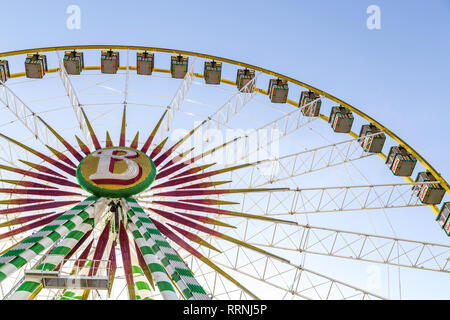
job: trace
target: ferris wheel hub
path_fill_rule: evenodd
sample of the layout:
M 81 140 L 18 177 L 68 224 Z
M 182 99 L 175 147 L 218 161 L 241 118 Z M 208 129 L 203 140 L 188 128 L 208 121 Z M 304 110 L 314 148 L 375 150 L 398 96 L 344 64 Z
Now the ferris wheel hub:
M 156 169 L 154 163 L 147 155 L 140 151 L 132 148 L 120 146 L 121 147 L 110 147 L 99 149 L 87 155 L 80 163 L 76 172 L 77 181 L 83 189 L 96 196 L 110 198 L 125 198 L 139 193 L 147 189 L 154 180 L 156 175 Z

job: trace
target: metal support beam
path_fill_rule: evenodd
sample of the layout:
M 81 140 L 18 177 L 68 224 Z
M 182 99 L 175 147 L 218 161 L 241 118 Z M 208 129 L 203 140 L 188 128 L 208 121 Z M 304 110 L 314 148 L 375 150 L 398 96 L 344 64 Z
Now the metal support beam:
M 32 133 L 35 138 L 43 144 L 54 146 L 56 146 L 56 149 L 61 148 L 61 144 L 59 141 L 50 131 L 39 118 L 39 116 L 15 94 L 9 87 L 2 83 L 0 86 L 0 103 L 4 105 L 16 118 L 18 120 Z
M 248 239 L 249 243 L 259 247 L 265 247 L 280 250 L 293 251 L 301 253 L 308 253 L 333 257 L 370 262 L 430 271 L 450 273 L 450 245 L 440 244 L 378 235 L 305 225 L 289 226 L 278 224 L 276 228 L 272 226 L 267 227 L 263 230 L 266 237 L 259 237 L 255 242 L 254 235 Z M 293 239 L 300 239 L 294 242 Z
M 171 125 L 174 119 L 176 114 L 180 109 L 195 78 L 194 71 L 195 59 L 193 59 L 189 68 L 189 69 L 176 92 L 167 108 L 168 108 L 168 112 L 165 120 L 161 125 L 160 129 L 157 133 L 158 138 L 157 141 L 158 143 L 162 141 L 168 134 L 171 129 Z
M 65 89 L 68 97 L 73 109 L 81 131 L 82 131 L 85 141 L 90 149 L 93 149 L 93 145 L 89 135 L 89 131 L 82 113 L 83 111 L 82 105 L 79 100 L 77 96 L 76 92 L 71 82 L 63 63 L 62 62 L 58 52 L 57 51 L 59 66 L 58 73 Z

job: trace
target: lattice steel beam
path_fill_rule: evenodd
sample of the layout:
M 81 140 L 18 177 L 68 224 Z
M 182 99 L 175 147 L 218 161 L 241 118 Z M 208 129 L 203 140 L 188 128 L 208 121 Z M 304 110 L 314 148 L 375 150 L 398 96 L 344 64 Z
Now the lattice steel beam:
M 253 241 L 254 235 L 246 240 L 253 245 L 302 253 L 308 253 L 342 258 L 411 268 L 415 269 L 450 273 L 450 245 L 441 244 L 363 233 L 306 225 L 288 226 L 279 224 L 275 226 L 270 226 L 263 229 L 267 236 L 258 236 L 258 241 Z
M 159 129 L 156 136 L 160 136 L 159 137 L 158 141 L 162 141 L 168 134 L 171 129 L 171 124 L 176 114 L 180 109 L 195 78 L 194 72 L 195 58 L 191 63 L 189 69 L 176 92 L 168 106 L 168 113 L 165 120 L 161 125 L 160 131 Z
M 250 93 L 246 93 L 246 88 L 251 86 L 255 86 L 257 78 L 262 73 L 259 73 L 241 89 L 243 90 L 237 92 L 212 114 L 208 118 L 207 125 L 207 129 L 213 128 L 220 129 L 226 124 L 248 104 L 255 96 L 258 91 L 254 90 Z
M 37 140 L 44 144 L 54 146 L 61 147 L 61 143 L 59 141 L 51 132 L 40 119 L 38 115 L 26 104 L 8 87 L 7 87 L 3 82 L 0 86 L 0 103 L 4 105 L 33 135 Z
M 250 187 L 257 187 L 281 181 L 342 164 L 364 158 L 375 154 L 365 152 L 358 143 L 359 139 L 353 139 L 333 144 L 332 144 L 287 155 L 278 158 L 262 160 L 252 164 L 252 168 L 258 175 L 252 174 L 253 179 L 250 183 Z
M 351 298 L 372 299 L 385 299 L 380 296 L 362 289 L 355 286 L 320 273 L 306 268 L 300 265 L 280 261 L 267 256 L 262 256 L 256 258 L 246 254 L 247 249 L 240 247 L 238 251 L 234 250 L 234 246 L 225 249 L 221 246 L 219 241 L 215 241 L 215 245 L 222 251 L 220 254 L 213 253 L 211 259 L 220 266 L 262 282 L 277 290 L 281 290 L 298 298 L 309 299 L 347 299 Z M 215 259 L 220 255 L 225 255 L 226 259 L 229 263 L 220 262 Z M 193 271 L 200 274 L 205 272 L 200 265 Z M 211 293 L 215 296 L 220 293 L 212 291 Z M 239 256 L 236 252 L 240 252 Z
M 82 131 L 85 141 L 90 149 L 93 149 L 93 145 L 90 138 L 89 131 L 83 116 L 83 108 L 78 98 L 75 90 L 71 82 L 64 65 L 61 60 L 58 52 L 56 52 L 58 56 L 58 60 L 59 64 L 58 73 L 65 89 L 68 97 L 73 109 L 81 131 Z

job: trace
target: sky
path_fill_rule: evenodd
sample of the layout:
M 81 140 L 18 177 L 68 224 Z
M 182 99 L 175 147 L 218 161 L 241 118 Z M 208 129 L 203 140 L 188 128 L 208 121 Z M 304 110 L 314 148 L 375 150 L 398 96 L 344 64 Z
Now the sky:
M 4 27 L 0 31 L 1 38 L 0 51 L 65 44 L 130 44 L 183 49 L 212 54 L 251 63 L 282 73 L 323 89 L 366 112 L 406 140 L 445 176 L 450 176 L 450 168 L 447 164 L 450 151 L 446 144 L 450 137 L 447 127 L 450 112 L 447 104 L 449 100 L 450 62 L 448 55 L 450 48 L 450 0 L 420 1 L 324 1 L 216 1 L 116 1 L 110 4 L 106 1 L 44 1 L 30 3 L 3 1 L 8 14 L 3 17 Z M 81 28 L 71 30 L 66 27 L 67 7 L 75 4 L 81 8 Z M 366 25 L 368 6 L 379 5 L 381 12 L 381 30 L 369 30 Z
M 7 14 L 2 15 L 3 26 L 0 30 L 0 52 L 46 46 L 86 44 L 103 44 L 138 45 L 189 50 L 234 59 L 276 71 L 322 89 L 358 108 L 389 128 L 413 147 L 448 180 L 450 176 L 449 120 L 450 82 L 450 0 L 416 1 L 349 0 L 287 1 L 119 1 L 55 1 L 45 0 L 29 3 L 5 0 L 1 4 Z M 370 15 L 366 11 L 370 5 L 378 5 L 381 15 L 381 29 L 369 30 L 366 22 Z M 81 14 L 80 29 L 69 29 L 66 24 L 70 15 L 66 11 L 70 5 L 80 6 Z

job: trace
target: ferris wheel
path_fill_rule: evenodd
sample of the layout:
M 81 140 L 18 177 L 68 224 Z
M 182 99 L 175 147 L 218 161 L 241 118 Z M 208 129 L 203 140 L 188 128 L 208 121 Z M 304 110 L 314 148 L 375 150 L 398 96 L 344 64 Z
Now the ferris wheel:
M 449 283 L 450 247 L 446 237 L 450 234 L 450 204 L 447 200 L 450 186 L 434 167 L 402 139 L 369 115 L 324 91 L 284 75 L 250 64 L 194 52 L 150 47 L 89 45 L 42 48 L 0 53 L 0 195 L 0 296 L 6 300 L 26 299 L 78 300 L 95 299 L 168 300 L 251 299 L 387 299 L 379 285 L 367 286 L 363 275 L 369 265 L 389 272 L 388 287 L 394 281 L 406 288 L 415 276 L 424 274 L 437 283 Z M 427 241 L 429 234 L 439 234 L 443 242 Z

